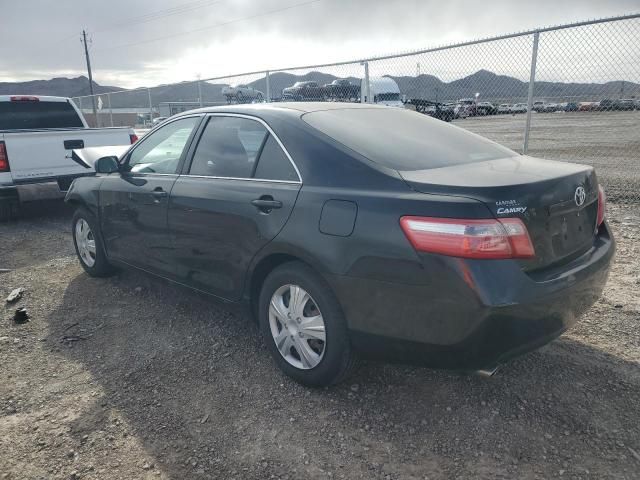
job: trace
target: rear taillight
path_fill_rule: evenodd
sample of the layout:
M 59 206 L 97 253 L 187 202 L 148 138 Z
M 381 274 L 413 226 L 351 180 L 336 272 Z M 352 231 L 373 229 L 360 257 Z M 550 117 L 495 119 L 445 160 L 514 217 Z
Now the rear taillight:
M 597 222 L 597 228 L 604 222 L 606 210 L 606 195 L 604 190 L 602 186 L 598 186 L 598 199 Z
M 10 171 L 9 163 L 5 143 L 2 141 L 0 141 L 0 172 L 6 172 Z
M 38 102 L 40 101 L 39 97 L 35 96 L 10 96 L 10 101 L 15 102 Z
M 455 219 L 428 217 L 405 216 L 401 218 L 400 223 L 405 234 L 413 246 L 418 251 L 465 258 L 484 259 L 528 258 L 534 257 L 535 252 L 525 225 L 519 218 L 489 219 L 484 220 L 468 219 Z
M 130 134 L 130 143 L 133 144 L 138 141 L 138 136 L 135 134 Z

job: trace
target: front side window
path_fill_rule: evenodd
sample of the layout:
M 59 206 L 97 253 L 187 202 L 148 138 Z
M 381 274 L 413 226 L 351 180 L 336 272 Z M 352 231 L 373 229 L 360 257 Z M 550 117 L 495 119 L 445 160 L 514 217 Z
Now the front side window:
M 189 173 L 195 175 L 241 178 L 251 178 L 256 160 L 268 135 L 266 128 L 260 122 L 244 118 L 243 117 L 211 117 L 200 139 L 194 155 Z
M 191 133 L 199 121 L 201 117 L 189 117 L 168 123 L 156 130 L 147 137 L 143 138 L 140 143 L 129 156 L 128 167 L 131 172 L 140 173 L 151 173 L 172 174 L 176 173 L 180 159 L 185 149 Z

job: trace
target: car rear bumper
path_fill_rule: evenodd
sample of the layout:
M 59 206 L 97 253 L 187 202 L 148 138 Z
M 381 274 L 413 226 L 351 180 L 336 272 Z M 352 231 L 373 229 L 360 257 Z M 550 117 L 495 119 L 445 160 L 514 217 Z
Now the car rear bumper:
M 600 297 L 606 281 L 616 245 L 604 225 L 592 248 L 580 257 L 559 269 L 527 274 L 513 261 L 466 260 L 433 256 L 424 262 L 425 276 L 431 279 L 423 285 L 405 284 L 344 276 L 330 276 L 329 280 L 334 287 L 347 317 L 353 346 L 364 355 L 392 360 L 423 364 L 439 368 L 474 370 L 491 368 L 513 357 L 544 345 L 564 332 Z
M 0 201 L 18 201 L 19 197 L 18 198 L 18 193 L 16 187 L 12 185 L 10 186 L 4 186 L 0 185 Z
M 65 192 L 61 190 L 58 182 L 54 181 L 46 181 L 48 182 L 28 183 L 16 185 L 17 192 L 20 202 L 26 202 L 40 200 L 60 199 L 64 198 Z
M 14 185 L 6 187 L 0 186 L 0 198 L 9 197 L 22 203 L 31 201 L 48 200 L 63 199 L 71 184 L 75 179 L 86 175 L 64 175 L 64 176 L 44 178 L 44 179 L 25 180 L 17 181 Z

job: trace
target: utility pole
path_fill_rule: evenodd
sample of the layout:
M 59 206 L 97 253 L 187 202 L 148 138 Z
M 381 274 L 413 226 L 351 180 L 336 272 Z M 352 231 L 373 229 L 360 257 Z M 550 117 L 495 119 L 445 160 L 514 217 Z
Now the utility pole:
M 87 68 L 89 81 L 89 88 L 91 97 L 93 113 L 97 127 L 98 121 L 96 105 L 93 88 L 93 84 L 92 73 L 87 41 L 86 31 L 84 29 L 82 32 L 82 41 L 84 48 Z

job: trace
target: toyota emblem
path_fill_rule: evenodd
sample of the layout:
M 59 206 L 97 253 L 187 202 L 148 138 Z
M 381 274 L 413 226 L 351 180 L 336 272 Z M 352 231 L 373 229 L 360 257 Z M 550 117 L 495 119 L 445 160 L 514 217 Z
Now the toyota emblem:
M 574 199 L 577 206 L 581 206 L 584 204 L 586 197 L 586 193 L 584 187 L 580 186 L 575 190 Z

